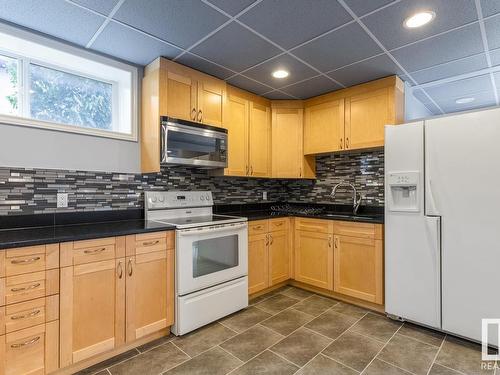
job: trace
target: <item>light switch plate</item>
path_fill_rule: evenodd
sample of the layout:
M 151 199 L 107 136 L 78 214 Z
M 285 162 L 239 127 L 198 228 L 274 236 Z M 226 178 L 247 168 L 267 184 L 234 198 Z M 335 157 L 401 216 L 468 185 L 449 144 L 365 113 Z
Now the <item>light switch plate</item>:
M 68 206 L 68 193 L 57 193 L 57 208 L 67 208 Z
M 263 200 L 267 200 L 268 198 L 267 191 L 263 191 L 263 192 L 262 196 Z

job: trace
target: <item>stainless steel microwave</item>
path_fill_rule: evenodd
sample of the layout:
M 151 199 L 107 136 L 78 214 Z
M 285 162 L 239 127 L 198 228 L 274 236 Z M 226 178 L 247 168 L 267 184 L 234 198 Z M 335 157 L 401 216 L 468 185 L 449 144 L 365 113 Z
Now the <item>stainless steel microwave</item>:
M 209 169 L 210 168 L 223 168 L 227 167 L 227 129 L 210 126 L 188 121 L 161 116 L 160 120 L 161 124 L 161 164 L 170 165 L 183 165 Z

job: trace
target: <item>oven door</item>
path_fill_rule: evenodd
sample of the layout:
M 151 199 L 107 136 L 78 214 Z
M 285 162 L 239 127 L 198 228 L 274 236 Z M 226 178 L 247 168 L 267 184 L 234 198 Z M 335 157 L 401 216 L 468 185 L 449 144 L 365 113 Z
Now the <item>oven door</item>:
M 162 122 L 161 159 L 161 163 L 165 164 L 184 165 L 208 168 L 223 168 L 227 167 L 227 132 L 214 130 L 214 127 L 198 125 L 200 126 L 179 124 L 171 122 Z
M 188 229 L 176 230 L 177 241 L 176 264 L 177 296 L 180 296 L 247 275 L 248 271 L 248 235 L 247 222 Z

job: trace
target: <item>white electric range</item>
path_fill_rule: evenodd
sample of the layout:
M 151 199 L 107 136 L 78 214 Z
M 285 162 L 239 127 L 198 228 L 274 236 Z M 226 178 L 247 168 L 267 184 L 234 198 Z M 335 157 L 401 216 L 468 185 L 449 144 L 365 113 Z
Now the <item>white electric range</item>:
M 246 218 L 213 214 L 213 201 L 211 191 L 147 191 L 145 195 L 145 217 L 151 224 L 158 223 L 170 224 L 176 227 L 176 265 L 175 321 L 172 331 L 175 335 L 182 335 L 248 306 L 248 227 Z

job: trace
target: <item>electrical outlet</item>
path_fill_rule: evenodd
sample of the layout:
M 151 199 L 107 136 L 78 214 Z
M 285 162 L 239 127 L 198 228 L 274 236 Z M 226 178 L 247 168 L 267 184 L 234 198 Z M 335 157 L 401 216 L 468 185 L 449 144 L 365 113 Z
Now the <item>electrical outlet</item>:
M 268 196 L 267 191 L 263 191 L 263 192 L 262 196 L 263 200 L 267 200 L 268 198 Z
M 68 193 L 57 193 L 57 208 L 67 208 L 68 206 Z

